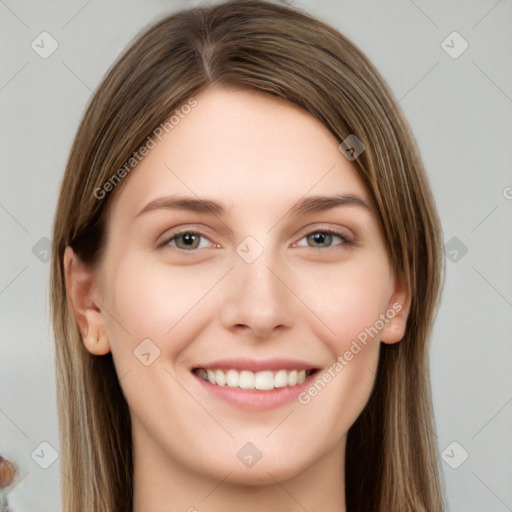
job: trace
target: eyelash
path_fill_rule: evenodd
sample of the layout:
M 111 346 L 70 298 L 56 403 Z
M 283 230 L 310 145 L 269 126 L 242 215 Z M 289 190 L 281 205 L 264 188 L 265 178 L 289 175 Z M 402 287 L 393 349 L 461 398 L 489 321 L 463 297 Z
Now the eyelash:
M 299 241 L 304 239 L 311 235 L 316 234 L 327 234 L 335 236 L 341 239 L 341 243 L 336 245 L 324 248 L 318 248 L 316 249 L 330 250 L 328 249 L 334 250 L 338 247 L 342 246 L 349 247 L 355 245 L 355 241 L 351 239 L 337 231 L 329 228 L 314 230 L 308 233 L 302 237 Z M 311 247 L 309 248 L 315 249 L 315 247 Z
M 349 247 L 355 245 L 355 241 L 350 239 L 344 235 L 337 231 L 329 228 L 324 228 L 326 229 L 314 230 L 304 235 L 299 241 L 300 241 L 309 236 L 315 234 L 328 234 L 340 238 L 342 242 L 336 245 L 323 248 L 310 247 L 311 249 L 334 250 L 338 247 L 342 246 Z M 182 230 L 182 231 L 175 233 L 158 245 L 162 248 L 170 245 L 170 242 L 186 234 L 191 235 L 199 236 L 208 240 L 211 242 L 207 235 L 198 231 L 186 230 Z M 190 250 L 173 247 L 182 252 L 193 252 L 199 249 L 192 249 Z M 293 247 L 297 246 L 298 241 Z

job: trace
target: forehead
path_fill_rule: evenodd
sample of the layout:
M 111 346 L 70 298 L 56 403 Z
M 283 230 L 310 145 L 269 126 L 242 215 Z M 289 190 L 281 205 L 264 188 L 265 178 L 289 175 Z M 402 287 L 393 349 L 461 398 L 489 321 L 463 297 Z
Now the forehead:
M 370 199 L 354 167 L 338 150 L 339 142 L 320 121 L 296 106 L 260 92 L 214 87 L 195 97 L 197 105 L 186 114 L 182 113 L 177 124 L 159 140 L 154 138 L 156 144 L 132 172 L 117 201 L 114 209 L 121 209 L 126 213 L 141 209 L 145 203 L 168 194 L 179 194 L 220 199 L 230 207 L 238 205 L 258 209 L 291 203 L 306 195 L 334 193 L 356 194 L 370 203 Z

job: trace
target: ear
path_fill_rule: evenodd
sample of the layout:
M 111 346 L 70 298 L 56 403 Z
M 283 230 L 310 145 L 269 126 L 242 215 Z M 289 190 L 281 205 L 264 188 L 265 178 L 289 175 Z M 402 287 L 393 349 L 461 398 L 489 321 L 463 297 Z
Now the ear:
M 85 346 L 88 351 L 95 355 L 104 355 L 110 352 L 110 345 L 106 333 L 101 305 L 97 287 L 97 274 L 87 265 L 79 259 L 70 246 L 65 249 L 63 259 L 67 296 L 71 306 Z
M 381 333 L 381 342 L 388 344 L 393 344 L 398 342 L 404 337 L 405 333 L 408 315 L 410 310 L 411 298 L 400 281 L 395 278 L 394 288 L 390 297 L 385 315 L 385 325 Z

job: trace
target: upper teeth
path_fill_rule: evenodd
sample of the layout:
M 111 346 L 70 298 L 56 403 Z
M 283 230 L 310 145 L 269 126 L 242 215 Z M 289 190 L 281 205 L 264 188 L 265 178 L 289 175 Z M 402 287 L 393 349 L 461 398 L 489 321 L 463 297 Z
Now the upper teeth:
M 254 372 L 246 370 L 239 371 L 234 369 L 225 370 L 217 369 L 216 370 L 199 368 L 196 372 L 202 378 L 208 381 L 212 384 L 244 389 L 270 390 L 287 386 L 293 386 L 301 383 L 305 381 L 307 374 L 306 370 L 279 370 L 275 372 L 267 371 Z

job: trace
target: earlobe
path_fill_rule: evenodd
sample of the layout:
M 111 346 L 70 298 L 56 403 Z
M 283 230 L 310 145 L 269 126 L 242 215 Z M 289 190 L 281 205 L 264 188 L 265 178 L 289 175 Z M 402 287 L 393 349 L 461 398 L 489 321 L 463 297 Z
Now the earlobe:
M 388 303 L 388 306 L 385 315 L 386 320 L 385 325 L 381 333 L 381 342 L 388 344 L 393 344 L 401 341 L 405 334 L 407 321 L 410 309 L 411 300 L 409 295 L 405 290 L 401 284 L 397 283 Z
M 80 332 L 85 348 L 94 355 L 104 355 L 110 352 L 110 346 L 104 323 L 103 315 L 99 299 L 97 295 L 97 275 L 91 268 L 79 259 L 70 246 L 64 250 L 63 262 L 67 296 Z

